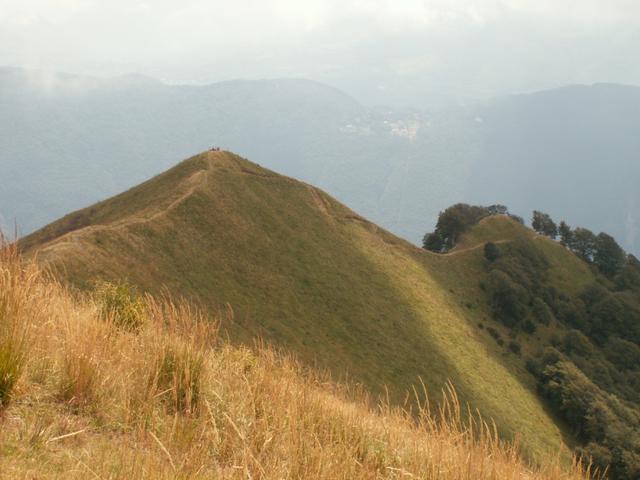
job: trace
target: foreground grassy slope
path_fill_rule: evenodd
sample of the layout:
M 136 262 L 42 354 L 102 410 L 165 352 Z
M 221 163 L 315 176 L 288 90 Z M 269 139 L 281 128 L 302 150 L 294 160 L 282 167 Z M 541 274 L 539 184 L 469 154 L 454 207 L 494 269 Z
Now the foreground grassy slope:
M 588 477 L 577 468 L 562 468 L 551 462 L 534 469 L 525 465 L 512 445 L 499 441 L 487 426 L 475 421 L 473 431 L 462 427 L 459 406 L 451 396 L 448 409 L 438 412 L 420 411 L 417 417 L 385 404 L 371 410 L 365 396 L 336 385 L 271 350 L 236 347 L 219 338 L 217 319 L 202 315 L 191 306 L 146 298 L 138 303 L 136 330 L 128 329 L 121 312 L 106 308 L 114 298 L 79 296 L 42 276 L 37 266 L 20 260 L 11 249 L 0 249 L 0 479 L 74 479 L 97 478 L 124 479 L 270 478 L 367 479 L 421 478 L 427 480 L 582 480 Z M 121 305 L 128 297 L 118 296 Z
M 52 266 L 62 277 L 81 287 L 90 287 L 94 279 L 126 280 L 155 295 L 167 291 L 196 301 L 212 312 L 225 310 L 224 326 L 233 341 L 248 343 L 259 337 L 296 354 L 303 362 L 327 368 L 342 379 L 347 375 L 377 394 L 386 386 L 393 401 L 402 401 L 406 392 L 422 378 L 430 392 L 438 392 L 450 379 L 465 403 L 494 419 L 502 433 L 521 436 L 526 450 L 537 455 L 554 451 L 568 440 L 536 395 L 533 384 L 518 358 L 505 352 L 476 324 L 490 316 L 478 286 L 483 270 L 481 242 L 488 238 L 493 228 L 504 241 L 518 235 L 530 235 L 528 230 L 506 219 L 496 219 L 497 225 L 481 224 L 465 244 L 467 248 L 443 257 L 425 252 L 385 232 L 311 186 L 286 178 L 225 152 L 209 152 L 190 159 L 166 173 L 126 193 L 69 216 L 24 239 L 22 248 Z

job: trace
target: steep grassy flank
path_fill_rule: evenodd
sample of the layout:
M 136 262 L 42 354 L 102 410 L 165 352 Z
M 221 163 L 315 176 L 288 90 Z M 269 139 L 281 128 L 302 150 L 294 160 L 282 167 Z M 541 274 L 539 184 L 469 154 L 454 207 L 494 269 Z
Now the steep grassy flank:
M 120 293 L 105 303 L 105 296 L 77 296 L 43 276 L 36 265 L 24 261 L 0 244 L 0 338 L 3 346 L 16 344 L 25 355 L 8 401 L 0 405 L 0 478 L 9 480 L 110 478 L 115 480 L 142 479 L 383 479 L 416 478 L 427 480 L 586 480 L 587 475 L 578 468 L 563 468 L 553 461 L 536 468 L 527 467 L 512 445 L 499 440 L 488 427 L 474 420 L 474 432 L 463 426 L 454 395 L 449 397 L 448 409 L 439 412 L 422 409 L 417 417 L 383 403 L 371 410 L 365 396 L 338 385 L 267 348 L 251 349 L 234 347 L 218 337 L 218 325 L 214 318 L 204 316 L 191 306 Z M 122 305 L 133 300 L 138 306 L 138 329 L 123 328 L 122 311 L 111 309 L 115 302 Z M 17 333 L 12 337 L 5 336 L 8 330 Z
M 208 152 L 186 161 L 170 171 L 126 193 L 69 216 L 23 240 L 22 247 L 50 264 L 58 273 L 80 287 L 90 287 L 94 279 L 124 279 L 155 295 L 167 291 L 193 299 L 216 313 L 220 308 L 233 312 L 233 319 L 224 324 L 234 342 L 251 342 L 257 336 L 295 353 L 303 362 L 326 367 L 340 377 L 347 375 L 380 394 L 386 384 L 394 401 L 402 401 L 406 392 L 422 378 L 431 392 L 437 392 L 451 379 L 464 402 L 495 420 L 504 434 L 521 436 L 526 449 L 535 455 L 557 450 L 564 440 L 561 430 L 536 396 L 532 381 L 517 358 L 498 348 L 490 337 L 475 326 L 490 316 L 478 285 L 484 271 L 481 240 L 491 237 L 492 226 L 483 222 L 464 243 L 468 249 L 441 256 L 422 251 L 376 227 L 315 188 L 261 168 L 228 152 Z M 500 220 L 497 240 L 509 240 L 518 235 L 530 235 L 527 229 L 509 220 Z

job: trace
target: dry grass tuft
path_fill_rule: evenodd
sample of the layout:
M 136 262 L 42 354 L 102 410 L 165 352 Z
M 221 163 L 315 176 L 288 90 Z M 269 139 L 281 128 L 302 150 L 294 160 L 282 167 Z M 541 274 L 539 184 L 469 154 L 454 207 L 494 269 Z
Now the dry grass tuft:
M 366 396 L 344 386 L 338 386 L 317 373 L 305 371 L 293 360 L 262 346 L 252 349 L 231 346 L 218 338 L 218 325 L 187 304 L 137 297 L 128 299 L 143 306 L 136 328 L 124 328 L 112 312 L 105 317 L 104 296 L 78 296 L 45 277 L 32 264 L 23 262 L 11 248 L 3 247 L 0 259 L 0 305 L 3 347 L 8 353 L 0 362 L 4 414 L 0 420 L 0 478 L 99 478 L 122 479 L 248 478 L 393 479 L 397 478 L 498 480 L 511 479 L 551 480 L 588 478 L 578 465 L 562 466 L 555 460 L 536 468 L 524 465 L 515 446 L 501 441 L 491 427 L 474 416 L 463 413 L 452 389 L 446 395 L 448 401 L 433 411 L 424 403 L 412 414 L 382 401 L 376 409 Z
M 4 288 L 0 288 L 0 415 L 8 405 L 12 397 L 14 388 L 22 373 L 26 357 L 27 337 L 29 324 L 24 322 L 22 317 L 32 309 L 26 292 L 34 286 L 37 271 L 34 266 L 22 269 L 15 246 L 5 241 L 4 237 L 0 233 L 0 285 Z
M 137 332 L 141 329 L 145 321 L 145 304 L 132 286 L 123 282 L 118 283 L 100 282 L 96 286 L 94 297 L 100 308 L 100 315 L 106 321 L 112 322 L 117 326 L 125 330 Z
M 170 413 L 178 413 L 191 414 L 196 412 L 200 404 L 204 361 L 204 354 L 186 343 L 173 340 L 162 345 L 161 349 L 156 353 L 157 357 L 150 379 L 151 390 L 157 393 L 153 397 L 162 397 L 168 401 Z

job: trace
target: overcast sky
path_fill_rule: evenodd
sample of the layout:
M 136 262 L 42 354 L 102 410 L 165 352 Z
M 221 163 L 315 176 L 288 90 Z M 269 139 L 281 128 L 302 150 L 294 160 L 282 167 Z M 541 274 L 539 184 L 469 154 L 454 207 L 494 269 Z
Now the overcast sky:
M 366 103 L 427 106 L 444 100 L 458 102 L 502 94 L 535 90 L 573 83 L 614 82 L 640 84 L 640 0 L 233 0 L 0 0 L 0 64 L 103 75 L 137 72 L 175 83 L 201 83 L 237 78 L 305 77 L 333 84 Z

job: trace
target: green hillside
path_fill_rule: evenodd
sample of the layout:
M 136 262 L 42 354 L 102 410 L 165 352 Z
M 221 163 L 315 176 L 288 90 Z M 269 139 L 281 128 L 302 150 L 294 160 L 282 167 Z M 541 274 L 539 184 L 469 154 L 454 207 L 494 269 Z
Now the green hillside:
M 275 479 L 354 480 L 417 478 L 424 480 L 588 480 L 592 477 L 578 465 L 566 466 L 553 457 L 535 466 L 523 459 L 514 443 L 501 441 L 492 430 L 478 436 L 478 422 L 459 422 L 468 416 L 451 395 L 444 403 L 446 414 L 426 409 L 411 412 L 383 401 L 373 410 L 364 390 L 337 385 L 323 373 L 308 368 L 266 346 L 248 347 L 232 345 L 222 336 L 216 321 L 205 320 L 200 311 L 185 303 L 149 296 L 132 299 L 119 287 L 104 285 L 92 295 L 80 294 L 51 278 L 42 268 L 16 254 L 15 248 L 0 244 L 0 480 L 85 480 L 89 478 L 119 480 Z
M 462 400 L 497 422 L 500 431 L 511 437 L 519 436 L 527 452 L 537 455 L 557 451 L 560 446 L 573 443 L 535 392 L 535 379 L 526 371 L 523 359 L 495 341 L 484 326 L 492 325 L 506 337 L 507 330 L 491 319 L 491 312 L 480 283 L 488 270 L 481 246 L 489 239 L 505 243 L 528 238 L 549 258 L 553 283 L 575 285 L 592 281 L 590 269 L 555 242 L 534 238 L 533 232 L 504 216 L 491 217 L 476 225 L 450 254 L 438 255 L 418 248 L 382 230 L 312 186 L 278 175 L 227 152 L 208 152 L 189 159 L 169 171 L 121 195 L 72 214 L 22 240 L 21 249 L 47 263 L 60 275 L 81 288 L 91 288 L 95 279 L 126 280 L 146 292 L 188 297 L 216 312 L 223 311 L 229 320 L 224 325 L 233 341 L 251 344 L 258 337 L 295 353 L 307 364 L 328 368 L 338 378 L 359 381 L 375 393 L 383 393 L 386 385 L 393 400 L 403 402 L 406 392 L 422 379 L 434 398 L 450 379 Z M 554 325 L 549 325 L 524 345 L 525 350 L 545 341 Z
M 460 285 L 473 278 L 477 283 L 475 293 L 488 321 L 478 323 L 498 344 L 522 359 L 527 370 L 536 381 L 536 390 L 550 408 L 566 422 L 578 441 L 577 450 L 581 458 L 608 472 L 607 477 L 616 480 L 640 478 L 640 262 L 635 256 L 626 254 L 610 235 L 601 232 L 597 235 L 583 228 L 572 229 L 564 224 L 558 229 L 550 217 L 540 212 L 534 212 L 534 224 L 539 234 L 524 229 L 515 216 L 511 222 L 495 214 L 499 211 L 507 212 L 504 206 L 481 207 L 458 204 L 441 213 L 435 232 L 425 235 L 424 245 L 447 259 L 447 274 L 451 279 L 442 281 L 451 285 L 453 272 L 457 272 Z M 473 308 L 474 283 L 469 283 L 460 293 L 461 299 L 467 297 L 467 307 Z

